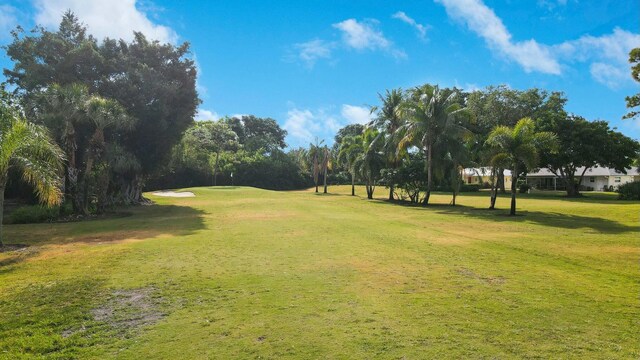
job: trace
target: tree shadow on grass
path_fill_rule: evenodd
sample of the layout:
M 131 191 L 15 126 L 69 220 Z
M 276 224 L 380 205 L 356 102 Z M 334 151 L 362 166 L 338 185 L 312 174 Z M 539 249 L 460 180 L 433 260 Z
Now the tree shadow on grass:
M 151 206 L 139 206 L 122 209 L 127 212 L 129 216 L 115 216 L 75 222 L 14 225 L 5 225 L 5 240 L 7 244 L 24 244 L 28 246 L 17 251 L 8 251 L 0 254 L 0 275 L 10 267 L 38 254 L 42 246 L 76 244 L 105 244 L 128 240 L 136 240 L 149 239 L 161 236 L 187 236 L 205 228 L 204 218 L 205 212 L 191 207 L 172 205 L 153 205 Z
M 547 192 L 543 191 L 529 194 L 522 194 L 518 193 L 518 199 L 529 199 L 552 200 L 571 202 L 605 204 L 628 205 L 638 204 L 638 201 L 618 200 L 617 194 L 609 193 L 598 193 L 584 192 L 581 196 L 573 197 L 569 197 L 563 192 L 555 192 L 551 191 Z M 477 192 L 469 192 L 461 193 L 460 197 L 483 197 L 487 198 L 487 203 L 490 196 L 489 192 L 485 191 L 481 191 Z M 511 195 L 510 193 L 499 193 L 498 197 L 501 199 L 505 199 L 509 200 Z
M 497 222 L 526 222 L 551 227 L 570 229 L 580 229 L 587 228 L 599 233 L 612 234 L 617 234 L 640 231 L 640 226 L 629 226 L 604 218 L 575 215 L 566 214 L 555 212 L 546 212 L 522 210 L 518 211 L 518 216 L 508 216 L 509 209 L 501 209 L 491 210 L 483 208 L 472 207 L 461 205 L 454 206 L 443 204 L 432 204 L 425 206 L 398 201 L 387 201 L 377 200 L 372 203 L 376 204 L 390 206 L 401 206 L 421 211 L 432 211 L 438 214 L 442 214 L 465 217 Z

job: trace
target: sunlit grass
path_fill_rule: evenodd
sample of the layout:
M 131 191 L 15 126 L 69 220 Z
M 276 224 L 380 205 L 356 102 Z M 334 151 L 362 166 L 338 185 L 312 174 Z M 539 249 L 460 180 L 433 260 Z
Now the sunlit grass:
M 8 242 L 31 244 L 25 251 L 0 253 L 0 357 L 181 358 L 512 358 L 639 358 L 640 348 L 636 335 L 640 332 L 638 202 L 622 202 L 607 194 L 571 199 L 544 194 L 522 195 L 518 201 L 520 217 L 507 217 L 508 198 L 498 198 L 498 211 L 488 211 L 488 193 L 463 194 L 452 208 L 449 194 L 434 194 L 432 207 L 423 208 L 349 196 L 350 187 L 330 187 L 328 196 L 310 191 L 275 192 L 248 188 L 194 188 L 195 198 L 172 199 L 152 197 L 159 205 L 129 209 L 130 216 L 76 223 L 6 226 Z M 163 316 L 146 324 L 96 320 L 95 311 L 113 303 L 114 293 L 139 290 L 153 298 L 139 306 Z M 115 309 L 120 319 L 137 319 L 137 307 Z M 385 188 L 378 188 L 375 195 L 385 197 Z

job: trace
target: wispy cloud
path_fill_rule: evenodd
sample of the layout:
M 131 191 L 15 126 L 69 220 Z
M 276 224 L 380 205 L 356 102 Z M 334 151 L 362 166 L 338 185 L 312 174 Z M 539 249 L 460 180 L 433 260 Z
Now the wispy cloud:
M 14 29 L 18 24 L 17 9 L 9 5 L 0 5 L 0 40 L 10 38 L 10 31 Z
M 627 82 L 631 82 L 631 78 L 629 74 L 628 55 L 630 51 L 640 43 L 640 34 L 635 34 L 616 27 L 611 34 L 606 34 L 598 37 L 587 35 L 583 36 L 576 40 L 568 41 L 564 42 L 553 47 L 553 51 L 558 57 L 563 59 L 568 62 L 590 62 L 590 72 L 595 80 L 614 89 Z
M 425 41 L 427 29 L 431 26 L 421 24 L 416 22 L 416 20 L 410 17 L 403 11 L 399 11 L 392 15 L 392 18 L 397 19 L 413 27 L 417 32 L 419 38 Z
M 616 27 L 611 34 L 607 34 L 600 36 L 585 35 L 575 40 L 566 41 L 556 45 L 543 45 L 533 39 L 516 43 L 500 18 L 480 0 L 434 0 L 444 5 L 449 16 L 462 21 L 474 32 L 483 38 L 490 48 L 495 50 L 503 56 L 518 63 L 527 72 L 535 71 L 549 74 L 560 75 L 562 71 L 562 67 L 572 63 L 588 63 L 591 75 L 594 80 L 613 89 L 631 81 L 627 62 L 629 51 L 640 44 L 640 35 Z M 554 1 L 559 6 L 566 5 L 566 1 Z
M 377 29 L 378 20 L 372 20 L 358 21 L 352 18 L 333 24 L 334 28 L 339 29 L 342 33 L 342 39 L 345 45 L 356 50 L 380 50 L 388 53 L 397 58 L 406 58 L 407 56 L 405 52 L 395 46 L 391 40 L 387 39 L 381 31 Z
M 484 39 L 488 46 L 506 58 L 516 62 L 527 72 L 537 71 L 538 72 L 557 75 L 561 73 L 560 65 L 547 46 L 540 44 L 533 39 L 519 42 L 513 41 L 512 36 L 498 16 L 480 0 L 434 0 L 445 6 L 448 16 L 463 22 L 474 32 Z
M 293 46 L 296 52 L 297 60 L 304 62 L 307 67 L 312 68 L 315 64 L 318 59 L 330 59 L 332 55 L 332 50 L 335 46 L 335 43 L 326 41 L 319 39 L 315 39 L 302 43 L 298 43 Z
M 332 145 L 334 137 L 338 130 L 347 125 L 356 123 L 365 124 L 369 122 L 371 118 L 368 107 L 344 104 L 340 108 L 340 112 L 338 115 L 335 107 L 322 108 L 316 109 L 301 108 L 290 103 L 290 108 L 287 113 L 285 122 L 283 128 L 287 130 L 289 138 L 287 141 L 290 145 L 295 146 L 306 145 L 314 140 L 315 138 L 324 139 L 328 145 Z
M 133 40 L 133 31 L 143 32 L 149 38 L 163 42 L 176 43 L 178 39 L 176 32 L 169 27 L 157 24 L 152 21 L 147 13 L 141 10 L 137 0 L 96 1 L 78 0 L 34 0 L 36 11 L 36 22 L 47 27 L 55 27 L 59 24 L 61 16 L 66 10 L 70 9 L 87 25 L 89 32 L 99 38 L 108 37 L 122 38 L 126 40 Z

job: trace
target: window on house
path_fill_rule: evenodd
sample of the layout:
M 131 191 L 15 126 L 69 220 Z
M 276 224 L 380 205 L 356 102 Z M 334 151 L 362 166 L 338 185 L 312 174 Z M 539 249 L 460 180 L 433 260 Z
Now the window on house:
M 595 181 L 595 177 L 590 177 L 589 179 L 590 183 L 594 183 Z
M 621 177 L 614 177 L 614 182 L 619 183 L 621 182 Z

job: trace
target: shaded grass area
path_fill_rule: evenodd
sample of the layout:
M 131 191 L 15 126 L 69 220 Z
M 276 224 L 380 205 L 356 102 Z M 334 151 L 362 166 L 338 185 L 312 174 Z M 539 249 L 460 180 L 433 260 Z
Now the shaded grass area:
M 637 358 L 640 354 L 636 333 L 640 332 L 639 275 L 638 202 L 619 202 L 607 197 L 573 199 L 524 194 L 518 201 L 521 217 L 507 217 L 508 197 L 499 197 L 497 211 L 488 211 L 488 193 L 462 194 L 456 207 L 448 206 L 449 194 L 433 194 L 434 205 L 424 208 L 384 202 L 385 191 L 376 190 L 381 199 L 371 200 L 348 196 L 351 187 L 329 187 L 334 196 L 316 195 L 313 191 L 277 192 L 246 188 L 195 188 L 196 198 L 154 198 L 159 205 L 134 208 L 130 217 L 74 223 L 6 226 L 9 242 L 30 244 L 28 248 L 0 254 L 0 357 L 101 358 L 462 358 L 551 358 Z

